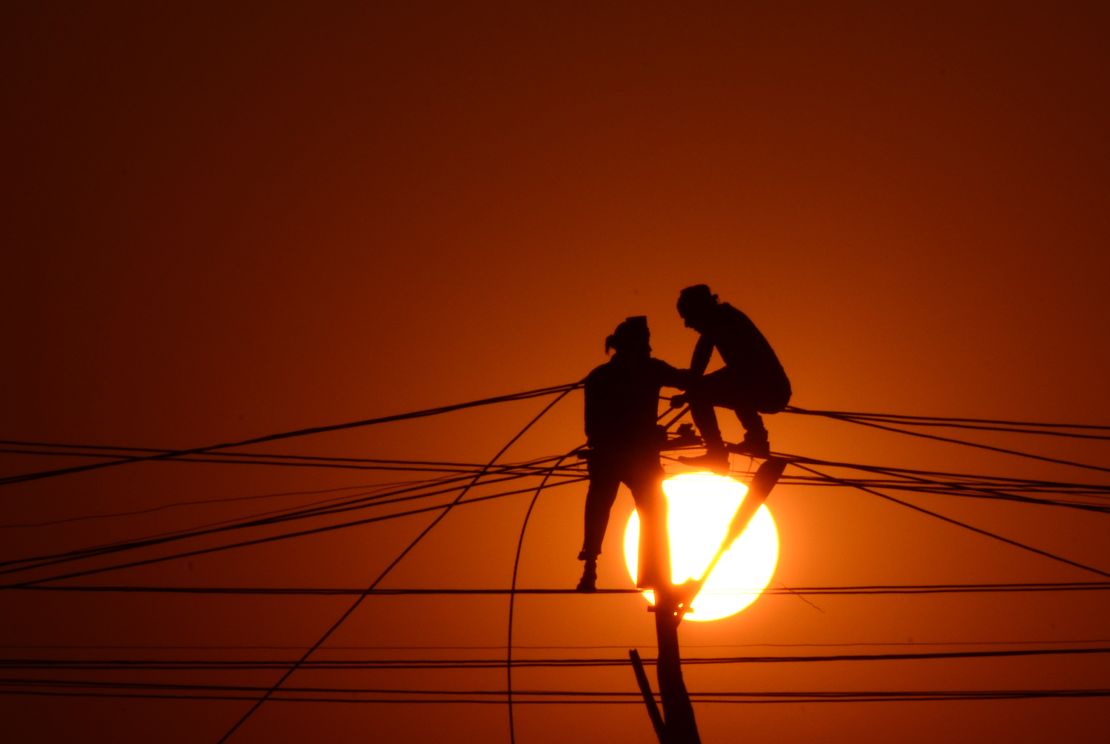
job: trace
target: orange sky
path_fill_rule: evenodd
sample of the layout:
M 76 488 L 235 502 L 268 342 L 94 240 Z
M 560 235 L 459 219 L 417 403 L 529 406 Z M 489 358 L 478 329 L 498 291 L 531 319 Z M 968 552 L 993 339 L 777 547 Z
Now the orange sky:
M 608 4 L 596 10 L 504 6 L 292 9 L 266 4 L 175 8 L 33 6 L 3 12 L 4 169 L 2 326 L 7 352 L 0 377 L 3 440 L 185 448 L 572 382 L 603 361 L 602 340 L 625 315 L 648 314 L 656 355 L 683 366 L 696 339 L 673 311 L 678 289 L 702 281 L 752 316 L 778 350 L 801 407 L 1110 424 L 1107 279 L 1110 275 L 1110 13 L 1100 4 L 776 3 L 703 6 Z M 682 629 L 686 656 L 837 652 L 875 643 L 1057 642 L 1106 638 L 1108 600 L 1096 592 L 863 598 L 767 596 L 734 620 Z M 115 648 L 308 645 L 341 613 L 347 599 L 81 595 L 4 591 L 3 658 L 286 658 L 291 651 Z M 781 585 L 1088 580 L 1095 578 L 849 490 L 782 486 L 769 502 L 781 527 Z M 305 496 L 190 506 L 42 528 L 9 526 L 216 499 L 389 482 L 405 474 L 151 463 L 3 488 L 2 561 L 187 527 L 323 498 Z M 1103 741 L 1106 699 L 1058 701 L 698 706 L 704 742 L 749 736 L 791 741 Z M 1071 659 L 691 667 L 686 680 L 693 691 L 1109 688 L 1104 655 Z M 251 586 L 364 586 L 428 522 L 428 515 L 88 578 L 91 583 Z M 216 741 L 248 703 L 0 697 L 4 727 L 20 741 Z M 235 741 L 507 741 L 504 706 L 270 704 L 245 726 Z M 504 597 L 371 599 L 332 640 L 337 645 L 437 647 L 357 656 L 498 657 L 506 636 Z M 291 441 L 266 452 L 484 462 L 543 405 L 536 400 L 425 420 Z M 908 440 L 796 415 L 769 419 L 775 449 L 822 459 L 1095 483 L 1106 476 Z M 527 494 L 452 513 L 388 580 L 390 587 L 506 587 Z M 518 644 L 561 648 L 521 653 L 621 657 L 631 645 L 654 655 L 652 622 L 636 597 L 521 598 L 515 625 Z M 914 502 L 1109 571 L 1105 515 L 929 496 Z M 521 586 L 574 586 L 582 487 L 568 486 L 541 497 L 524 546 Z M 521 706 L 517 712 L 518 742 L 651 740 L 641 706 Z M 502 673 L 419 672 L 341 676 L 305 671 L 292 684 L 501 689 Z M 509 460 L 560 454 L 580 443 L 581 396 L 573 394 L 505 457 Z M 520 671 L 522 688 L 634 690 L 624 667 Z M 83 672 L 73 678 L 267 685 L 273 671 L 229 675 Z M 1003 444 L 1106 466 L 1105 446 L 1013 439 Z M 2 455 L 4 476 L 78 462 L 32 455 Z M 613 529 L 602 562 L 602 585 L 625 586 Z M 613 522 L 632 508 L 622 493 Z

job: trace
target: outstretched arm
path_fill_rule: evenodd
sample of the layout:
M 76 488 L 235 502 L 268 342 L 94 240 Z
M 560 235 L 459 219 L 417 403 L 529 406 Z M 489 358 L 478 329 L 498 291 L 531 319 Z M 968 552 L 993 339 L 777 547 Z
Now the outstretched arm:
M 703 374 L 709 363 L 712 353 L 714 347 L 713 342 L 704 335 L 701 335 L 693 351 L 690 364 L 690 370 L 692 374 L 699 375 Z
M 694 382 L 700 375 L 695 374 L 688 370 L 678 369 L 663 361 L 653 358 L 652 362 L 655 366 L 657 376 L 657 380 L 661 386 L 687 390 L 694 384 Z

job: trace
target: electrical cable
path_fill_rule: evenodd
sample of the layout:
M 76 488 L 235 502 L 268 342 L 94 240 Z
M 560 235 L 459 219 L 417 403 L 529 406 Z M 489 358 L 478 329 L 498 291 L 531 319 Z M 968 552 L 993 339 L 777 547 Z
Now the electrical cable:
M 510 736 L 510 744 L 516 744 L 514 718 L 512 677 L 513 625 L 519 566 L 526 530 L 535 506 L 550 476 L 565 460 L 581 450 L 584 445 L 579 445 L 562 456 L 536 488 L 523 519 L 514 557 L 509 593 L 505 665 L 506 677 L 506 703 Z
M 986 660 L 1045 657 L 1110 655 L 1110 646 L 1069 648 L 1023 648 L 964 651 L 934 651 L 901 653 L 711 656 L 692 656 L 683 659 L 683 665 L 700 666 L 808 664 Z M 192 673 L 204 671 L 230 674 L 247 671 L 262 671 L 287 668 L 293 661 L 289 659 L 226 659 L 212 660 L 178 659 L 138 660 L 128 659 L 66 660 L 35 658 L 0 660 L 0 668 L 10 672 L 183 672 Z M 300 667 L 318 672 L 469 671 L 502 669 L 505 665 L 504 659 L 485 657 L 468 659 L 433 658 L 429 659 L 383 659 L 379 658 L 307 661 Z M 513 668 L 532 669 L 625 668 L 629 662 L 623 657 L 536 657 L 512 660 Z M 644 658 L 645 665 L 657 665 L 657 659 Z M 41 676 L 27 681 L 42 681 Z
M 948 443 L 1046 462 L 1102 472 L 1110 472 L 1110 468 L 1058 458 L 1050 457 L 953 438 L 912 431 L 847 416 L 824 413 L 825 417 L 858 425 L 930 440 Z M 793 412 L 811 414 L 812 412 L 792 407 Z
M 883 474 L 928 485 L 927 489 L 909 487 L 896 482 L 869 483 L 858 479 L 841 479 L 840 485 L 857 485 L 898 490 L 916 491 L 960 497 L 983 498 L 1010 501 L 1041 506 L 1053 506 L 1105 514 L 1110 514 L 1110 505 L 1081 502 L 1046 499 L 1005 492 L 978 484 L 963 484 L 956 482 L 945 482 L 923 477 L 910 470 L 848 464 L 797 456 L 790 456 L 789 461 L 796 464 L 807 463 L 863 470 L 867 472 Z
M 265 544 L 395 519 L 432 512 L 459 505 L 469 505 L 529 492 L 533 489 L 529 487 L 474 498 L 464 501 L 457 500 L 448 506 L 440 505 L 419 508 L 378 517 L 368 517 L 339 523 L 220 545 L 180 552 L 174 554 L 133 561 L 126 563 L 88 569 L 11 584 L 0 585 L 0 589 L 13 589 L 50 582 L 82 577 L 112 571 L 209 554 L 240 548 Z M 580 477 L 566 480 L 547 487 L 549 488 L 581 482 L 586 477 Z
M 1010 593 L 1087 592 L 1110 590 L 1110 581 L 1087 581 L 1083 582 L 1038 582 L 886 584 L 780 587 L 767 587 L 759 593 L 765 596 L 857 596 Z M 223 596 L 300 597 L 360 596 L 365 590 L 352 587 L 261 587 L 225 586 L 89 585 L 29 584 L 10 588 L 12 591 L 68 593 L 170 594 Z M 513 586 L 508 588 L 393 588 L 375 589 L 367 595 L 381 597 L 448 596 L 532 596 L 583 595 L 575 589 L 534 587 L 522 588 Z M 643 590 L 632 588 L 595 589 L 590 596 L 624 596 L 641 594 Z
M 1110 578 L 1110 573 L 1102 570 L 1017 541 L 987 530 L 973 526 L 964 522 L 954 519 L 864 486 L 848 484 L 852 487 L 933 517 L 940 520 L 963 528 L 979 534 L 1058 562 L 1096 574 L 1105 578 Z M 838 481 L 834 476 L 830 476 L 800 463 L 793 461 L 793 465 L 819 476 Z
M 26 571 L 79 559 L 110 554 L 237 530 L 268 526 L 310 518 L 328 516 L 375 507 L 389 506 L 404 502 L 446 494 L 457 490 L 453 483 L 466 480 L 471 476 L 455 476 L 439 481 L 432 481 L 433 491 L 420 491 L 430 484 L 425 481 L 384 493 L 362 494 L 337 500 L 329 499 L 306 508 L 297 506 L 291 510 L 279 510 L 276 515 L 242 520 L 233 520 L 171 533 L 77 549 L 61 553 L 27 557 L 0 562 L 0 575 Z M 482 483 L 488 485 L 531 476 L 527 473 L 496 476 Z M 411 511 L 390 516 L 407 516 Z
M 1053 423 L 960 417 L 943 417 L 867 412 L 858 412 L 799 408 L 795 406 L 787 406 L 784 412 L 818 416 L 842 416 L 862 418 L 891 419 L 925 422 L 944 422 L 956 424 L 962 424 L 966 423 L 996 425 L 1006 427 L 1022 427 L 1059 428 L 1104 431 L 1110 431 L 1110 425 L 1101 425 L 1066 423 Z
M 234 734 L 281 686 L 342 624 L 361 604 L 365 598 L 404 558 L 436 526 L 442 521 L 455 505 L 459 504 L 470 488 L 481 476 L 480 472 L 471 484 L 464 488 L 455 499 L 443 509 L 378 576 L 367 588 L 316 642 L 313 646 L 306 650 L 297 663 L 287 669 L 282 675 L 219 740 L 219 744 L 227 742 Z M 537 422 L 572 390 L 578 387 L 578 383 L 565 387 L 560 394 L 551 401 L 496 453 L 486 466 L 491 466 Z
M 134 463 L 169 459 L 206 454 L 214 451 L 249 446 L 288 439 L 444 414 L 469 408 L 559 394 L 560 398 L 567 393 L 580 387 L 582 383 L 572 383 L 433 408 L 336 424 L 311 427 L 277 433 L 236 441 L 146 455 L 137 455 L 130 458 L 21 474 L 0 479 L 0 486 L 9 485 Z

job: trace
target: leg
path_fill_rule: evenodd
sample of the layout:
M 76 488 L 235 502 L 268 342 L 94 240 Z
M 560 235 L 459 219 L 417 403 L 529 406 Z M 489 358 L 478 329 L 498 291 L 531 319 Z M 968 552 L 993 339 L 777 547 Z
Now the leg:
M 767 457 L 770 452 L 768 433 L 759 412 L 773 413 L 783 410 L 790 398 L 790 385 L 776 386 L 771 383 L 764 382 L 757 385 L 741 386 L 738 391 L 737 401 L 734 410 L 746 433 L 743 441 L 734 451 L 759 457 Z
M 588 463 L 589 479 L 584 512 L 584 533 L 583 546 L 579 556 L 579 560 L 595 559 L 600 555 L 603 539 L 606 532 L 611 510 L 616 498 L 620 482 L 620 478 L 613 464 L 598 460 L 595 454 L 595 458 Z
M 745 437 L 740 449 L 745 453 L 765 457 L 769 450 L 767 431 L 759 412 L 781 410 L 785 403 L 777 405 L 780 396 L 767 393 L 771 388 L 771 384 L 753 376 L 746 370 L 727 367 L 702 378 L 703 397 L 715 406 L 727 407 L 734 411 L 745 431 Z M 721 441 L 715 417 L 711 424 L 716 433 L 715 442 Z M 703 434 L 707 446 L 712 452 L 710 439 Z
M 769 446 L 768 432 L 765 427 L 761 416 L 754 408 L 746 406 L 739 406 L 734 410 L 745 431 L 745 435 L 742 445 L 748 452 L 746 453 L 760 456 L 766 456 Z
M 577 558 L 585 562 L 582 577 L 577 587 L 578 591 L 593 591 L 596 587 L 596 564 L 608 523 L 611 509 L 618 491 L 620 480 L 613 464 L 600 460 L 597 455 L 588 464 L 590 478 L 586 499 L 584 514 L 584 532 L 583 547 Z
M 669 542 L 667 528 L 667 505 L 662 489 L 663 471 L 654 452 L 630 462 L 623 475 L 632 492 L 641 524 L 637 584 L 640 588 L 666 589 L 670 587 L 671 581 Z
M 728 472 L 728 454 L 723 441 L 714 408 L 718 405 L 728 405 L 731 391 L 735 387 L 734 376 L 729 369 L 725 368 L 700 378 L 690 389 L 687 394 L 693 419 L 706 447 L 706 454 L 699 457 L 679 457 L 680 462 L 690 465 L 700 466 L 719 472 Z
M 716 450 L 723 449 L 723 443 L 714 408 L 715 404 L 714 386 L 709 375 L 700 379 L 687 393 L 691 414 L 695 424 L 708 450 Z

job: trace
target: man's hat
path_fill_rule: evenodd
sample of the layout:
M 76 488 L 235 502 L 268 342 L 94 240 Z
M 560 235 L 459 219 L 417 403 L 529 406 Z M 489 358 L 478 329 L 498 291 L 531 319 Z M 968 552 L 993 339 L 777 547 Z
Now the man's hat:
M 680 311 L 685 307 L 713 304 L 717 304 L 717 295 L 713 294 L 707 284 L 698 284 L 684 288 L 680 293 L 677 304 Z
M 611 348 L 619 351 L 634 345 L 648 345 L 650 333 L 648 328 L 646 316 L 632 316 L 627 318 L 619 324 L 611 335 L 606 338 L 605 347 L 607 353 Z

